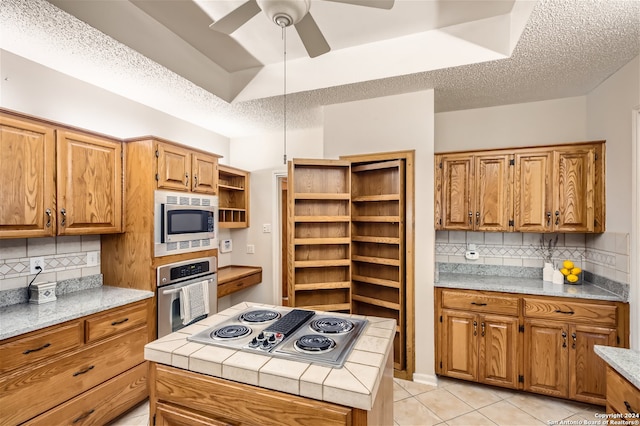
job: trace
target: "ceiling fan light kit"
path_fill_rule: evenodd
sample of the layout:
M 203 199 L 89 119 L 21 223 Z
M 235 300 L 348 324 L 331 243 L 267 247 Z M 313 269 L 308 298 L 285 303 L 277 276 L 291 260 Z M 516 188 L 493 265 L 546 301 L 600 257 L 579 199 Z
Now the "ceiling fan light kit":
M 260 8 L 269 19 L 281 27 L 285 27 L 296 24 L 301 21 L 304 16 L 309 12 L 310 6 L 310 0 L 257 0 L 257 3 Z

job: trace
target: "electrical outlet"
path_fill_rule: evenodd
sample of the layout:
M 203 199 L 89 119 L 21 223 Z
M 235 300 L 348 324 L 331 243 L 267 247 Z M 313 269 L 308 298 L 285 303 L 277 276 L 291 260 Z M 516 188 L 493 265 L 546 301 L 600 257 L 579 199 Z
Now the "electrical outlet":
M 262 232 L 265 233 L 271 233 L 272 230 L 271 225 L 272 224 L 263 224 L 263 228 Z
M 33 257 L 31 258 L 30 259 L 30 274 L 36 274 L 39 272 L 44 272 L 45 268 L 45 264 L 44 257 Z M 39 267 L 42 269 L 40 271 L 36 268 Z
M 88 267 L 97 266 L 98 264 L 98 260 L 99 252 L 97 251 L 92 251 L 87 253 L 87 260 L 86 262 Z
M 248 244 L 246 250 L 247 254 L 254 254 L 255 252 L 255 245 L 251 244 Z

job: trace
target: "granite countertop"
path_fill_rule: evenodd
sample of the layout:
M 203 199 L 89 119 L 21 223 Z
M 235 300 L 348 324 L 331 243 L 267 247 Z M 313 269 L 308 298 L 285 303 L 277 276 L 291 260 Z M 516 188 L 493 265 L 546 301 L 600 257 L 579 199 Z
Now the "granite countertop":
M 243 302 L 241 303 L 150 343 L 145 346 L 145 359 L 155 362 L 212 376 L 309 398 L 367 410 L 372 408 L 382 377 L 388 356 L 392 356 L 392 346 L 397 323 L 392 319 L 372 317 L 364 317 L 369 321 L 341 369 L 297 361 L 273 357 L 268 354 L 254 353 L 187 341 L 187 337 L 216 325 L 252 306 L 275 307 L 268 305 Z
M 634 350 L 622 348 L 596 345 L 594 347 L 594 352 L 604 360 L 615 370 L 624 377 L 637 388 L 640 389 L 640 352 Z
M 584 282 L 579 285 L 559 285 L 546 282 L 539 278 L 513 277 L 485 275 L 446 273 L 440 272 L 439 280 L 435 283 L 435 287 L 490 291 L 537 295 L 570 297 L 588 299 L 627 302 L 624 297 L 589 282 Z
M 24 303 L 0 307 L 0 340 L 5 339 L 92 314 L 138 301 L 153 297 L 154 293 L 149 291 L 122 288 L 107 286 L 102 286 L 94 288 L 81 290 L 58 296 L 56 301 L 40 304 Z

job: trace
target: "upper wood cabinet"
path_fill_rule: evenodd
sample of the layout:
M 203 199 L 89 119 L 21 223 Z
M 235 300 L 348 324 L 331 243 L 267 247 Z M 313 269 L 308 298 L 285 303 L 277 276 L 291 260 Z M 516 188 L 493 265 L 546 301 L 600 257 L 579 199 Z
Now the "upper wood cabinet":
M 34 122 L 0 115 L 0 199 L 0 238 L 20 238 L 54 236 L 56 231 L 55 194 L 55 128 Z
M 457 153 L 436 155 L 435 198 L 435 229 L 451 230 L 537 232 L 587 233 L 594 232 L 604 232 L 605 220 L 605 205 L 604 184 L 605 178 L 604 141 L 588 143 L 506 150 Z
M 511 155 L 504 153 L 494 153 L 489 152 L 478 154 L 466 154 L 436 155 L 436 170 L 441 176 L 436 180 L 441 183 L 441 189 L 440 202 L 436 202 L 436 206 L 440 206 L 442 214 L 436 214 L 437 225 L 438 229 L 481 231 L 508 231 L 511 213 L 510 204 L 511 200 L 512 180 Z
M 100 234 L 122 232 L 122 142 L 86 133 L 59 128 L 39 121 L 3 113 L 0 116 L 0 192 L 3 202 L 0 208 L 0 238 L 26 238 L 62 235 Z
M 249 186 L 250 172 L 224 165 L 218 165 L 218 185 L 219 207 L 219 228 L 245 228 L 249 227 L 249 203 L 250 199 Z
M 218 173 L 218 156 L 214 155 L 209 155 L 191 150 L 187 148 L 175 145 L 158 142 L 156 151 L 157 163 L 157 188 L 182 191 L 188 191 L 216 195 L 217 193 Z
M 123 200 L 122 173 L 122 146 L 121 142 L 77 132 L 57 130 L 57 189 L 58 235 L 78 235 L 91 233 L 99 234 L 122 232 L 122 204 Z

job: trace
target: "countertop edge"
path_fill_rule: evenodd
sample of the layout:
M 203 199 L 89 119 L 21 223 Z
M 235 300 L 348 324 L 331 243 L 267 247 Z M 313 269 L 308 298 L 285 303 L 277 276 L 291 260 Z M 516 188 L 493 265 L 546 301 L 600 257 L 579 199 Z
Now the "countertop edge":
M 616 371 L 631 383 L 639 389 L 640 389 L 640 352 L 630 349 L 598 345 L 594 345 L 594 352 L 607 363 Z
M 60 296 L 55 301 L 39 305 L 26 303 L 0 308 L 0 325 L 2 325 L 0 332 L 0 341 L 83 317 L 89 315 L 105 311 L 132 303 L 151 298 L 155 295 L 150 291 L 106 286 L 77 291 Z M 11 317 L 39 317 L 40 315 L 48 317 L 43 320 L 22 325 L 13 321 L 14 327 L 7 330 L 4 324 L 11 323 Z M 101 302 L 97 305 L 88 305 L 80 303 L 93 296 L 101 298 Z M 70 311 L 65 308 L 77 302 L 82 308 Z

